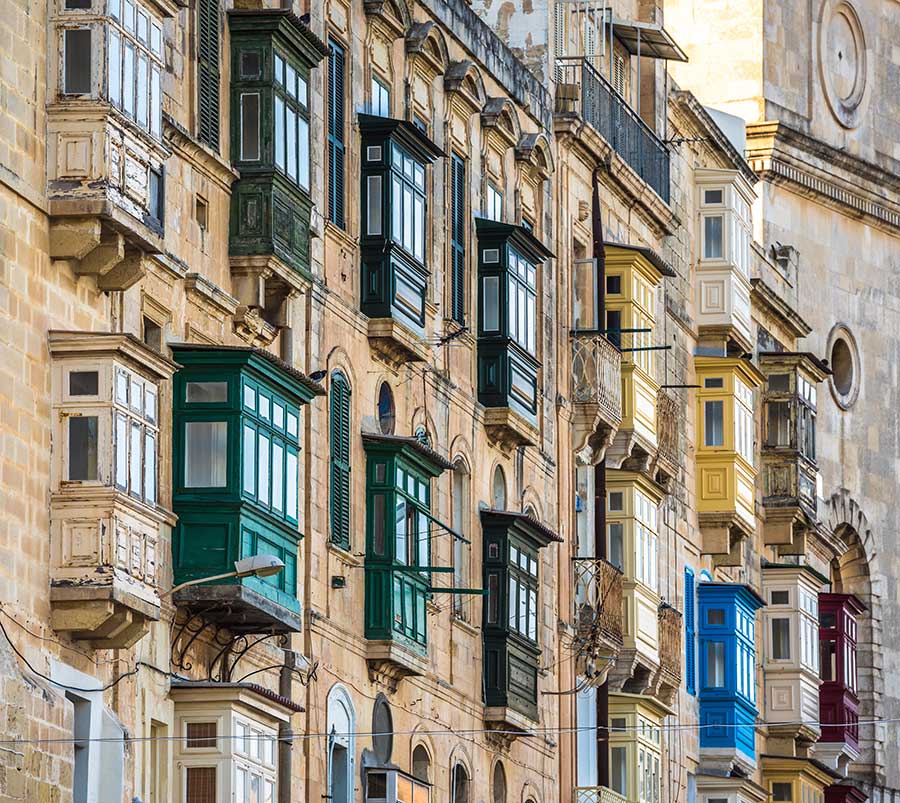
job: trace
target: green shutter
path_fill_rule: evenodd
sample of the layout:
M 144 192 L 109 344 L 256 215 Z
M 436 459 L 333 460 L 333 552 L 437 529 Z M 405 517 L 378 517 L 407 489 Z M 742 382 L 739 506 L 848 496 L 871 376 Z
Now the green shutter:
M 331 478 L 331 541 L 345 549 L 350 548 L 350 387 L 342 374 L 336 373 L 332 378 L 330 408 Z
M 220 53 L 220 10 L 218 0 L 198 0 L 198 138 L 215 151 L 219 151 L 220 97 L 220 71 L 219 67 Z
M 341 228 L 345 228 L 344 196 L 345 188 L 345 144 L 344 140 L 345 120 L 345 55 L 343 50 L 334 40 L 329 40 L 328 83 L 328 203 L 329 220 Z
M 453 153 L 451 160 L 451 318 L 463 326 L 465 322 L 465 237 L 466 225 L 465 202 L 465 164 L 462 158 Z

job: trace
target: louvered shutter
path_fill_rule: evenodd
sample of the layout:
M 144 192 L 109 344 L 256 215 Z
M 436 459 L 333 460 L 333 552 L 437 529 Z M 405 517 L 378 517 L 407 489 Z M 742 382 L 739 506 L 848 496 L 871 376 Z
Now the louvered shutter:
M 685 568 L 684 585 L 684 594 L 685 650 L 685 674 L 686 688 L 689 694 L 696 694 L 696 675 L 695 612 L 696 608 L 695 595 L 694 572 L 689 568 Z
M 345 228 L 344 198 L 345 186 L 345 144 L 344 140 L 345 120 L 345 55 L 343 49 L 331 39 L 329 45 L 328 97 L 328 170 L 329 174 L 328 193 L 328 201 L 329 219 L 340 228 Z
M 465 283 L 466 279 L 465 262 L 466 209 L 465 204 L 465 161 L 454 153 L 451 160 L 451 317 L 462 326 L 465 322 Z
M 340 374 L 336 374 L 332 380 L 330 412 L 331 462 L 331 541 L 345 549 L 350 547 L 350 390 L 345 378 Z
M 220 92 L 220 72 L 219 68 L 220 48 L 220 13 L 218 0 L 198 0 L 198 138 L 217 152 L 219 148 Z

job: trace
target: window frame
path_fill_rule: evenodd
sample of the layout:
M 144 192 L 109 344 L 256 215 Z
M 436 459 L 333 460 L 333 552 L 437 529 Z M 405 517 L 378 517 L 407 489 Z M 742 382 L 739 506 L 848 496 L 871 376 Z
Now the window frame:
M 276 47 L 272 47 L 273 69 L 272 87 L 273 97 L 272 120 L 273 150 L 272 162 L 276 170 L 289 181 L 303 191 L 309 194 L 311 186 L 311 133 L 310 85 L 308 72 Z M 292 114 L 294 122 L 294 163 L 296 167 L 296 176 L 290 173 L 291 158 L 287 148 L 292 141 L 289 135 Z M 285 156 L 283 164 L 279 164 L 279 145 L 278 128 L 280 123 L 283 127 L 282 138 Z M 293 73 L 295 89 L 293 93 L 288 85 L 288 77 Z M 283 112 L 279 120 L 279 103 Z

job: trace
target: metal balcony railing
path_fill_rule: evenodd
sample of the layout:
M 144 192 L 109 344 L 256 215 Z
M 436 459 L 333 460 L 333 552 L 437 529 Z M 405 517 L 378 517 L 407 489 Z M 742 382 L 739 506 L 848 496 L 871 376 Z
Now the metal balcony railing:
M 677 465 L 678 461 L 679 441 L 679 432 L 678 401 L 664 390 L 659 390 L 657 397 L 657 439 L 659 456 L 664 460 L 673 465 Z
M 618 644 L 622 644 L 623 628 L 623 574 L 618 568 L 602 558 L 577 558 L 573 561 L 575 580 L 575 600 L 574 621 L 577 634 L 580 639 L 596 641 L 600 639 Z
M 659 652 L 660 668 L 674 678 L 680 679 L 682 675 L 681 665 L 682 649 L 682 615 L 678 610 L 668 605 L 661 605 L 658 610 Z
M 603 409 L 604 419 L 617 426 L 622 416 L 622 407 L 621 352 L 603 334 L 575 332 L 573 336 L 572 391 L 572 399 L 575 404 L 596 404 Z
M 556 76 L 559 86 L 558 91 L 566 96 L 566 88 L 580 87 L 580 116 L 595 129 L 645 182 L 668 204 L 670 196 L 670 162 L 668 149 L 651 128 L 646 125 L 626 101 L 586 58 L 560 58 L 556 64 Z
M 598 786 L 594 787 L 574 787 L 573 803 L 626 803 L 626 797 L 606 787 Z

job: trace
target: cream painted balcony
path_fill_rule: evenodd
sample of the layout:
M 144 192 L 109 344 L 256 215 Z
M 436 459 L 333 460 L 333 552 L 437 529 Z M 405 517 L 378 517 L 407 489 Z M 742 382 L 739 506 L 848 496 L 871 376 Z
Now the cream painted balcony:
M 94 275 L 101 290 L 125 290 L 145 274 L 144 254 L 163 251 L 165 161 L 170 153 L 162 138 L 162 77 L 164 73 L 164 20 L 177 14 L 177 5 L 169 0 L 90 0 L 86 2 L 54 4 L 51 17 L 47 133 L 47 190 L 50 219 L 50 257 L 69 262 L 76 275 Z
M 174 515 L 164 507 L 159 486 L 160 455 L 167 453 L 168 438 L 163 434 L 159 387 L 170 379 L 177 366 L 128 334 L 50 332 L 53 395 L 52 484 L 50 500 L 50 594 L 52 627 L 104 649 L 128 647 L 146 634 L 148 625 L 159 618 L 160 564 L 168 550 L 167 530 L 174 524 Z

